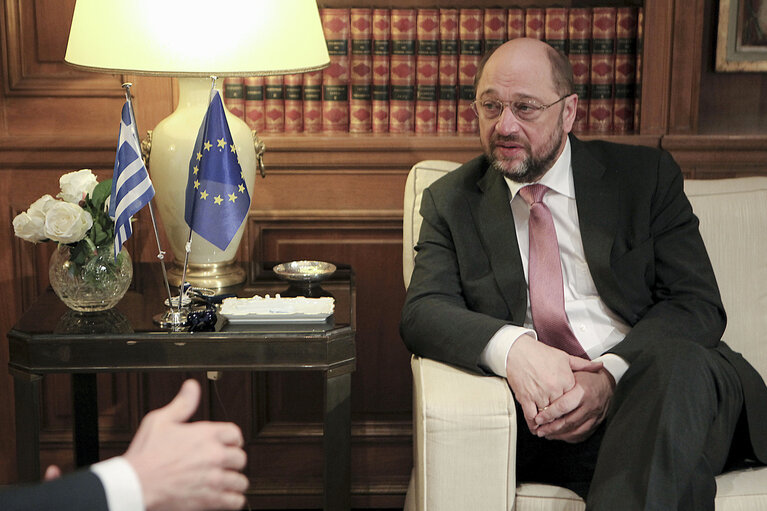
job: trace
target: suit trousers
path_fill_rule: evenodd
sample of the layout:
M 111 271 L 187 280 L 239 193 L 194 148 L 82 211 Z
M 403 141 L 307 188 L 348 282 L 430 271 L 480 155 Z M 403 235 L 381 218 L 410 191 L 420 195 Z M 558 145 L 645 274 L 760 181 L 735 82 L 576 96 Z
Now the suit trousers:
M 574 444 L 538 438 L 530 433 L 518 405 L 517 476 L 519 481 L 548 483 L 569 488 L 584 497 L 589 511 L 648 510 L 713 511 L 716 492 L 715 476 L 722 472 L 728 460 L 733 439 L 743 408 L 742 389 L 735 370 L 717 351 L 688 341 L 649 342 L 646 350 L 634 360 L 616 387 L 605 420 L 586 441 Z

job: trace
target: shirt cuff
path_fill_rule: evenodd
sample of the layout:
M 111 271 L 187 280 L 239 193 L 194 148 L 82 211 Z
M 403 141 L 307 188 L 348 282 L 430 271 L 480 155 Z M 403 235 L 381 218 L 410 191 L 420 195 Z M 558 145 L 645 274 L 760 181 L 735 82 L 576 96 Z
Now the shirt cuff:
M 506 377 L 506 363 L 508 352 L 516 340 L 523 335 L 528 334 L 537 340 L 537 335 L 533 330 L 515 325 L 505 325 L 498 330 L 489 341 L 480 355 L 479 364 L 497 376 Z
M 141 485 L 135 470 L 125 458 L 119 456 L 91 465 L 90 470 L 96 474 L 101 481 L 105 490 L 109 511 L 145 511 Z
M 629 367 L 629 364 L 621 357 L 612 353 L 606 353 L 594 359 L 594 361 L 602 362 L 605 369 L 613 376 L 616 386 Z

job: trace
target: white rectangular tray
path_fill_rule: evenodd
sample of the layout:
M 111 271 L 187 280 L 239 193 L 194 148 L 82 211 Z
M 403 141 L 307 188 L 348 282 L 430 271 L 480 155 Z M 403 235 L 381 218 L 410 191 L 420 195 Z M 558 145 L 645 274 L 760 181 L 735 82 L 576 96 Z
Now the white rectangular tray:
M 236 324 L 282 324 L 305 323 L 320 323 L 326 321 L 333 313 L 306 314 L 294 313 L 284 314 L 260 314 L 238 315 L 228 315 L 220 314 L 224 317 L 231 323 Z

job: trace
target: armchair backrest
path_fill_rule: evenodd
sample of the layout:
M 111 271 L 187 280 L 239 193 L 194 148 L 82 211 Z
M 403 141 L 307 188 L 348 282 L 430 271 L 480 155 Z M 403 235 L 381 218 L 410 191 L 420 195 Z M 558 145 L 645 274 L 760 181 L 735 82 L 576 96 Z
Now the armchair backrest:
M 440 160 L 427 160 L 416 163 L 411 169 L 406 180 L 404 199 L 403 226 L 403 275 L 406 289 L 409 284 L 414 265 L 415 252 L 414 248 L 419 236 L 422 219 L 420 212 L 422 193 L 429 185 L 440 177 L 457 168 L 460 164 L 455 162 Z
M 767 381 L 767 342 L 762 339 L 767 333 L 767 177 L 742 178 L 707 180 L 685 180 L 685 190 L 701 223 L 700 229 L 715 271 L 728 318 L 724 339 L 733 349 L 743 354 Z M 403 233 L 403 277 L 407 288 L 413 270 L 415 254 L 414 247 L 418 239 L 422 219 L 419 212 L 423 190 L 435 180 L 458 167 L 459 163 L 437 160 L 421 161 L 413 166 L 407 178 L 404 200 Z
M 727 326 L 723 339 L 735 350 L 741 353 L 759 372 L 763 379 L 767 380 L 767 342 L 763 339 L 767 332 L 767 177 L 746 177 L 742 178 L 707 180 L 685 180 L 685 190 L 700 221 L 700 229 L 715 272 L 728 318 Z

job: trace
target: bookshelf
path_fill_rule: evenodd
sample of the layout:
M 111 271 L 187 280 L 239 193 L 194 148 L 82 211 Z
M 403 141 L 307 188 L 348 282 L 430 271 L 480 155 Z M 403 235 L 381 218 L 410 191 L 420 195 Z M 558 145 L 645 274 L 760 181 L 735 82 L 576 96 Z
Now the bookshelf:
M 477 136 L 476 118 L 469 105 L 474 98 L 473 79 L 482 54 L 516 36 L 542 39 L 569 55 L 574 70 L 575 90 L 580 98 L 574 132 L 580 136 L 640 134 L 645 5 L 628 1 L 582 7 L 580 2 L 555 7 L 535 2 L 526 7 L 486 7 L 466 2 L 443 2 L 425 7 L 423 2 L 393 2 L 385 9 L 368 2 L 321 3 L 320 12 L 330 55 L 330 67 L 319 73 L 285 76 L 286 101 L 278 106 L 269 101 L 269 84 L 264 88 L 263 79 L 228 78 L 223 91 L 230 110 L 262 135 L 329 132 L 414 135 L 449 134 Z M 289 80 L 296 85 L 298 101 L 287 101 Z M 306 115 L 301 119 L 301 94 Z M 650 74 L 651 90 L 658 78 Z M 269 122 L 277 117 L 286 122 Z M 288 129 L 290 113 L 294 122 Z
M 520 0 L 512 3 L 519 7 L 566 7 L 625 6 L 642 7 L 644 11 L 644 31 L 641 76 L 641 114 L 638 129 L 627 135 L 583 133 L 582 138 L 604 138 L 617 141 L 662 147 L 671 151 L 689 177 L 718 177 L 748 175 L 767 172 L 762 149 L 767 143 L 767 137 L 762 135 L 767 127 L 767 76 L 763 73 L 717 73 L 713 68 L 717 31 L 718 2 L 714 0 L 580 0 L 562 1 Z M 493 8 L 500 4 L 494 0 L 394 0 L 388 1 L 329 0 L 317 2 L 321 7 L 446 8 Z M 402 135 L 387 134 L 382 139 L 393 151 L 402 150 L 413 157 L 434 153 L 434 136 L 410 133 Z M 382 138 L 380 134 L 356 135 L 329 135 L 340 151 L 360 155 L 372 141 Z M 471 133 L 440 137 L 452 137 L 460 155 L 467 154 L 476 148 Z M 266 134 L 265 138 L 274 150 L 282 147 L 277 135 Z M 349 155 L 336 154 L 333 158 L 347 160 Z M 370 159 L 358 158 L 365 165 L 370 165 Z M 328 135 L 318 133 L 320 140 L 327 139 Z M 449 142 L 440 141 L 435 144 L 450 146 Z

